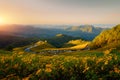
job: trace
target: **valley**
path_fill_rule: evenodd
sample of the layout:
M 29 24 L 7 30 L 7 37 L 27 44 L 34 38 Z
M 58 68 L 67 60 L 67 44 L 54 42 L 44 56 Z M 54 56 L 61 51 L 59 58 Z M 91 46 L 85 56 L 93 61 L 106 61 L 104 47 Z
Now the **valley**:
M 2 42 L 0 45 L 2 47 L 2 43 L 7 43 L 6 44 L 6 46 L 12 45 L 10 46 L 12 46 L 8 51 L 7 47 L 0 48 L 0 79 L 3 80 L 9 80 L 7 79 L 13 80 L 11 79 L 16 80 L 20 79 L 25 80 L 39 80 L 37 79 L 44 80 L 50 80 L 50 79 L 54 80 L 58 80 L 58 79 L 62 80 L 66 79 L 67 80 L 80 80 L 80 79 L 84 80 L 88 80 L 92 79 L 93 80 L 97 80 L 101 79 L 106 80 L 112 79 L 115 80 L 119 80 L 120 76 L 120 70 L 119 66 L 120 60 L 120 46 L 119 42 L 120 38 L 119 33 L 120 35 L 120 25 L 117 25 L 112 28 L 107 29 L 103 29 L 98 35 L 97 34 L 93 40 L 88 40 L 81 36 L 72 36 L 67 34 L 59 33 L 56 34 L 52 37 L 47 38 L 39 37 L 24 36 L 23 35 L 19 36 L 13 36 L 13 32 L 11 36 L 8 34 L 2 38 L 1 39 Z M 88 32 L 86 33 L 91 33 L 93 34 L 95 32 L 91 32 L 91 28 L 90 30 L 88 29 L 85 31 L 84 28 L 82 30 L 86 32 L 87 30 Z M 75 28 L 76 28 L 71 30 L 77 30 L 82 27 Z M 87 34 L 83 36 L 87 37 Z M 10 41 L 10 43 L 5 42 Z M 70 29 L 67 31 L 71 31 Z M 37 34 L 32 35 L 33 36 Z
M 120 80 L 120 0 L 0 0 L 0 80 Z
M 66 43 L 70 40 L 82 39 L 85 40 L 90 41 L 94 39 L 102 30 L 106 30 L 108 28 L 103 28 L 95 27 L 91 25 L 87 25 L 73 26 L 71 28 L 71 25 L 58 25 L 60 26 L 53 25 L 54 26 L 47 25 L 40 25 L 39 27 L 27 25 L 0 25 L 1 28 L 0 29 L 1 34 L 0 35 L 0 48 L 2 48 L 6 50 L 10 50 L 16 47 L 21 47 L 27 45 L 31 44 L 29 43 L 34 43 L 40 40 L 46 40 L 50 43 L 51 43 L 57 47 L 62 47 L 63 42 L 64 43 Z M 58 34 L 63 34 L 63 36 L 60 37 L 61 36 L 55 36 Z M 44 28 L 44 27 L 48 27 L 48 28 Z M 63 39 L 62 37 L 63 37 L 65 38 Z M 51 27 L 50 29 L 49 26 Z M 56 28 L 54 27 L 56 26 Z M 2 28 L 3 27 L 5 28 Z M 10 28 L 12 29 L 9 29 Z

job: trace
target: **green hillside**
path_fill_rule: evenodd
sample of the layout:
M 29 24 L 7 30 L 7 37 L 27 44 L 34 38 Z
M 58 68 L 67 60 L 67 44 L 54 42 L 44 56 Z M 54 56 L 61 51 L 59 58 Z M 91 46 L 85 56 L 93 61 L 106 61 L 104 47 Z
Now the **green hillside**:
M 38 41 L 37 44 L 36 42 L 34 46 L 36 46 L 30 49 L 35 52 L 37 51 L 38 52 L 44 49 L 52 48 L 56 48 L 50 44 L 46 41 Z
M 104 49 L 113 48 L 120 48 L 120 24 L 116 26 L 111 29 L 107 30 L 104 30 L 104 31 L 100 33 L 101 34 L 97 36 L 93 41 L 91 45 L 91 48 L 96 48 L 94 49 L 99 48 L 106 48 Z
M 47 40 L 48 42 L 49 43 L 53 45 L 58 48 L 60 48 L 66 43 L 71 40 L 74 40 L 78 38 L 70 36 L 63 34 L 57 34 L 56 36 Z

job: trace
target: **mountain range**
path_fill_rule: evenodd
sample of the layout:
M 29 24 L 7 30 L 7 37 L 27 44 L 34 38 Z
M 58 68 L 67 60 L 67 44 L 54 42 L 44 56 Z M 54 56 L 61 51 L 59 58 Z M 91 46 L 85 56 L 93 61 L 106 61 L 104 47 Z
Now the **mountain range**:
M 18 36 L 25 37 L 31 37 L 46 38 L 50 38 L 56 35 L 57 34 L 64 34 L 69 35 L 75 37 L 80 37 L 84 39 L 90 40 L 94 39 L 95 36 L 99 34 L 102 30 L 106 29 L 107 28 L 103 28 L 95 27 L 91 25 L 87 25 L 73 26 L 58 26 L 60 27 L 60 28 L 59 29 L 57 25 L 56 27 L 58 28 L 52 28 L 54 27 L 49 28 L 51 27 L 46 28 L 46 26 L 42 27 L 37 27 L 29 25 L 2 25 L 4 26 L 0 26 L 0 30 L 2 33 L 6 33 Z M 63 28 L 62 29 L 61 27 L 65 27 Z M 87 36 L 84 36 L 85 35 Z
M 102 31 L 107 29 L 108 28 L 103 28 L 95 27 L 92 25 L 86 25 L 74 26 L 66 25 L 68 26 L 64 25 L 56 25 L 56 29 L 55 26 L 49 25 L 48 24 L 46 29 L 46 25 L 42 25 L 42 27 L 40 26 L 41 27 L 29 25 L 0 25 L 0 48 L 6 48 L 10 50 L 15 47 L 28 45 L 28 44 L 38 41 L 42 39 L 43 40 L 48 40 L 48 42 L 49 42 L 56 47 L 60 47 L 64 45 L 62 44 L 70 40 L 79 39 L 87 40 L 91 41 L 92 40 Z M 58 34 L 63 34 L 60 36 L 55 36 Z

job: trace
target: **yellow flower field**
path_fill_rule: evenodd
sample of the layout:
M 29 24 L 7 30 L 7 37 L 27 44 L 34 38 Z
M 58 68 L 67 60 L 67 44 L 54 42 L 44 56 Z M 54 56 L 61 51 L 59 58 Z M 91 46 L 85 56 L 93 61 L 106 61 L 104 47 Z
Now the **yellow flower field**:
M 104 52 L 96 51 L 81 51 L 83 52 L 66 53 L 55 55 L 45 55 L 26 53 L 25 52 L 21 54 L 14 53 L 14 52 L 10 54 L 0 54 L 0 79 L 3 80 L 91 80 L 111 80 L 116 80 L 120 79 L 120 55 L 119 51 L 115 51 L 111 53 L 107 54 L 104 55 Z

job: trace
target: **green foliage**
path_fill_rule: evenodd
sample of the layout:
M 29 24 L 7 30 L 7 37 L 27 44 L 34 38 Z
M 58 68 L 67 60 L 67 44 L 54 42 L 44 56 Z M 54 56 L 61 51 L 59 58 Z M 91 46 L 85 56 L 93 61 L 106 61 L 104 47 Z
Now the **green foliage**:
M 57 34 L 56 36 L 52 38 L 47 40 L 48 42 L 49 43 L 58 48 L 62 47 L 64 44 L 71 40 L 73 40 L 77 39 L 77 38 L 70 36 L 62 34 Z
M 13 54 L 9 51 L 0 50 L 0 55 L 7 55 L 5 54 L 10 55 Z
M 9 50 L 10 52 L 13 48 L 18 47 L 22 47 L 29 44 L 33 43 L 39 40 L 38 38 L 26 38 L 17 36 L 9 35 L 1 35 L 0 33 L 0 49 Z
M 22 54 L 16 53 L 16 52 L 10 56 L 5 54 L 0 56 L 0 79 L 7 80 L 5 79 L 16 80 L 22 79 L 25 80 L 63 80 L 88 80 L 92 79 L 93 80 L 97 80 L 101 79 L 106 80 L 112 79 L 113 80 L 118 80 L 120 77 L 120 66 L 119 68 L 120 58 L 120 52 L 118 51 L 117 51 L 119 54 L 114 54 L 116 53 L 116 50 L 112 50 L 110 54 L 105 55 L 104 56 L 102 52 L 96 51 L 87 51 L 70 53 L 66 53 L 50 56 L 46 55 L 46 56 L 43 55 L 26 53 Z
M 104 49 L 111 48 L 120 48 L 120 25 L 118 25 L 113 28 L 112 29 L 103 31 L 103 32 L 94 39 L 91 45 L 91 48 L 106 48 Z

